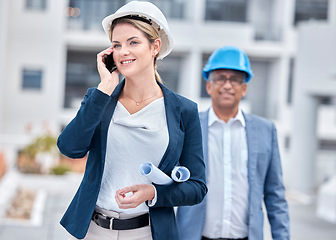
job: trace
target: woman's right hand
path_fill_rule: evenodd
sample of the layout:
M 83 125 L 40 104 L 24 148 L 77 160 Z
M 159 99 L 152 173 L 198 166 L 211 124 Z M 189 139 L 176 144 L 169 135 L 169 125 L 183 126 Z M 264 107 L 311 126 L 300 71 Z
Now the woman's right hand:
M 153 185 L 147 184 L 137 184 L 129 186 L 128 186 L 121 189 L 116 192 L 115 197 L 117 203 L 119 208 L 122 209 L 136 208 L 138 206 L 148 200 L 153 200 L 155 196 L 155 188 Z M 133 193 L 129 196 L 125 195 L 129 193 Z
M 119 72 L 117 69 L 111 73 L 109 71 L 106 67 L 104 61 L 104 56 L 107 55 L 111 54 L 113 51 L 112 47 L 109 48 L 104 50 L 97 54 L 97 67 L 100 77 L 101 82 L 99 83 L 98 88 L 101 91 L 109 95 L 111 95 L 117 85 L 118 85 L 119 81 Z

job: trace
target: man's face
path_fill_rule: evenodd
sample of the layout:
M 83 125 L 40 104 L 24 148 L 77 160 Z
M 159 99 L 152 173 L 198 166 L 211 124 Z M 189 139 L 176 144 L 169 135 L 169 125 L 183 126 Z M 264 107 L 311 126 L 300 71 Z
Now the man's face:
M 219 110 L 234 110 L 234 111 L 238 110 L 239 103 L 242 97 L 246 95 L 247 86 L 245 82 L 246 75 L 242 72 L 234 70 L 224 69 L 218 69 L 220 70 L 215 70 L 210 73 L 209 79 L 206 84 L 207 93 L 211 96 L 213 107 Z

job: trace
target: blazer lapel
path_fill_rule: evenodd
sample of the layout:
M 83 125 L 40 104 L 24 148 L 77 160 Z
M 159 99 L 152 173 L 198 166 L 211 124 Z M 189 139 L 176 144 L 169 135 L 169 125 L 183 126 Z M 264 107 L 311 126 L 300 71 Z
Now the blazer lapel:
M 199 114 L 201 127 L 202 133 L 202 139 L 203 145 L 202 143 L 203 149 L 204 161 L 207 168 L 208 162 L 208 122 L 209 110 L 202 112 Z
M 180 109 L 180 103 L 179 101 L 173 92 L 160 83 L 159 84 L 163 92 L 167 124 L 169 136 L 169 141 L 168 146 L 159 164 L 158 168 L 167 173 L 171 170 L 171 166 L 172 162 L 175 166 L 179 159 L 175 157 L 175 152 L 180 152 L 176 150 L 182 147 L 183 142 L 180 142 L 183 140 L 183 136 L 181 136 L 182 132 L 180 129 L 181 114 Z
M 258 146 L 258 142 L 257 135 L 258 137 L 257 127 L 254 122 L 250 116 L 251 115 L 245 115 L 243 112 L 244 117 L 246 121 L 246 135 L 248 151 L 248 174 L 249 186 L 253 185 L 251 183 L 255 177 L 256 169 L 257 158 Z

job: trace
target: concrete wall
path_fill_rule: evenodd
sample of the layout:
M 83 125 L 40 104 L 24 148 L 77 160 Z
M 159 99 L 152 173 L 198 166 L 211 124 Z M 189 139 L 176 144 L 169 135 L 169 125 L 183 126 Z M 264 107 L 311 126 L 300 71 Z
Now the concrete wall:
M 334 24 L 314 22 L 299 25 L 298 34 L 298 40 L 300 43 L 297 48 L 294 93 L 294 103 L 292 119 L 293 123 L 293 132 L 292 136 L 293 142 L 292 153 L 293 169 L 291 179 L 293 188 L 297 189 L 303 192 L 311 193 L 317 188 L 317 176 L 316 172 L 317 162 L 317 149 L 319 136 L 317 130 L 319 124 L 324 125 L 318 122 L 318 110 L 320 102 L 320 97 L 331 96 L 336 98 L 336 61 L 335 57 L 336 53 L 336 29 Z
M 25 9 L 25 1 L 20 0 L 18 1 L 8 1 L 7 12 L 9 13 L 7 19 L 7 39 L 6 50 L 7 50 L 5 67 L 6 73 L 6 79 L 1 88 L 6 89 L 4 96 L 6 103 L 2 110 L 4 127 L 3 134 L 21 134 L 25 133 L 27 124 L 38 124 L 44 121 L 54 124 L 57 120 L 59 114 L 62 109 L 61 105 L 63 93 L 64 81 L 64 65 L 66 54 L 66 47 L 64 41 L 65 23 L 64 10 L 68 1 L 47 1 L 47 9 L 44 11 L 33 11 Z M 22 73 L 23 69 L 42 70 L 42 88 L 39 90 L 26 90 L 22 89 Z
M 7 24 L 7 4 L 8 0 L 4 0 L 0 2 L 0 86 L 4 85 L 6 73 L 5 68 L 7 52 L 6 50 Z M 2 132 L 4 124 L 3 121 L 3 112 L 4 104 L 5 100 L 4 95 L 5 90 L 4 87 L 0 87 L 0 133 Z

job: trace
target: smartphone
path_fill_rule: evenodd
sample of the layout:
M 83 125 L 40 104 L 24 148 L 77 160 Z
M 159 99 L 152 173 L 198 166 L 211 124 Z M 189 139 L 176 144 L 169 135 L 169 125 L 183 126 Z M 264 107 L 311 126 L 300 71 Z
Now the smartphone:
M 106 67 L 110 72 L 112 72 L 117 69 L 116 65 L 113 59 L 113 53 L 109 54 L 111 55 L 104 55 L 104 59 Z

